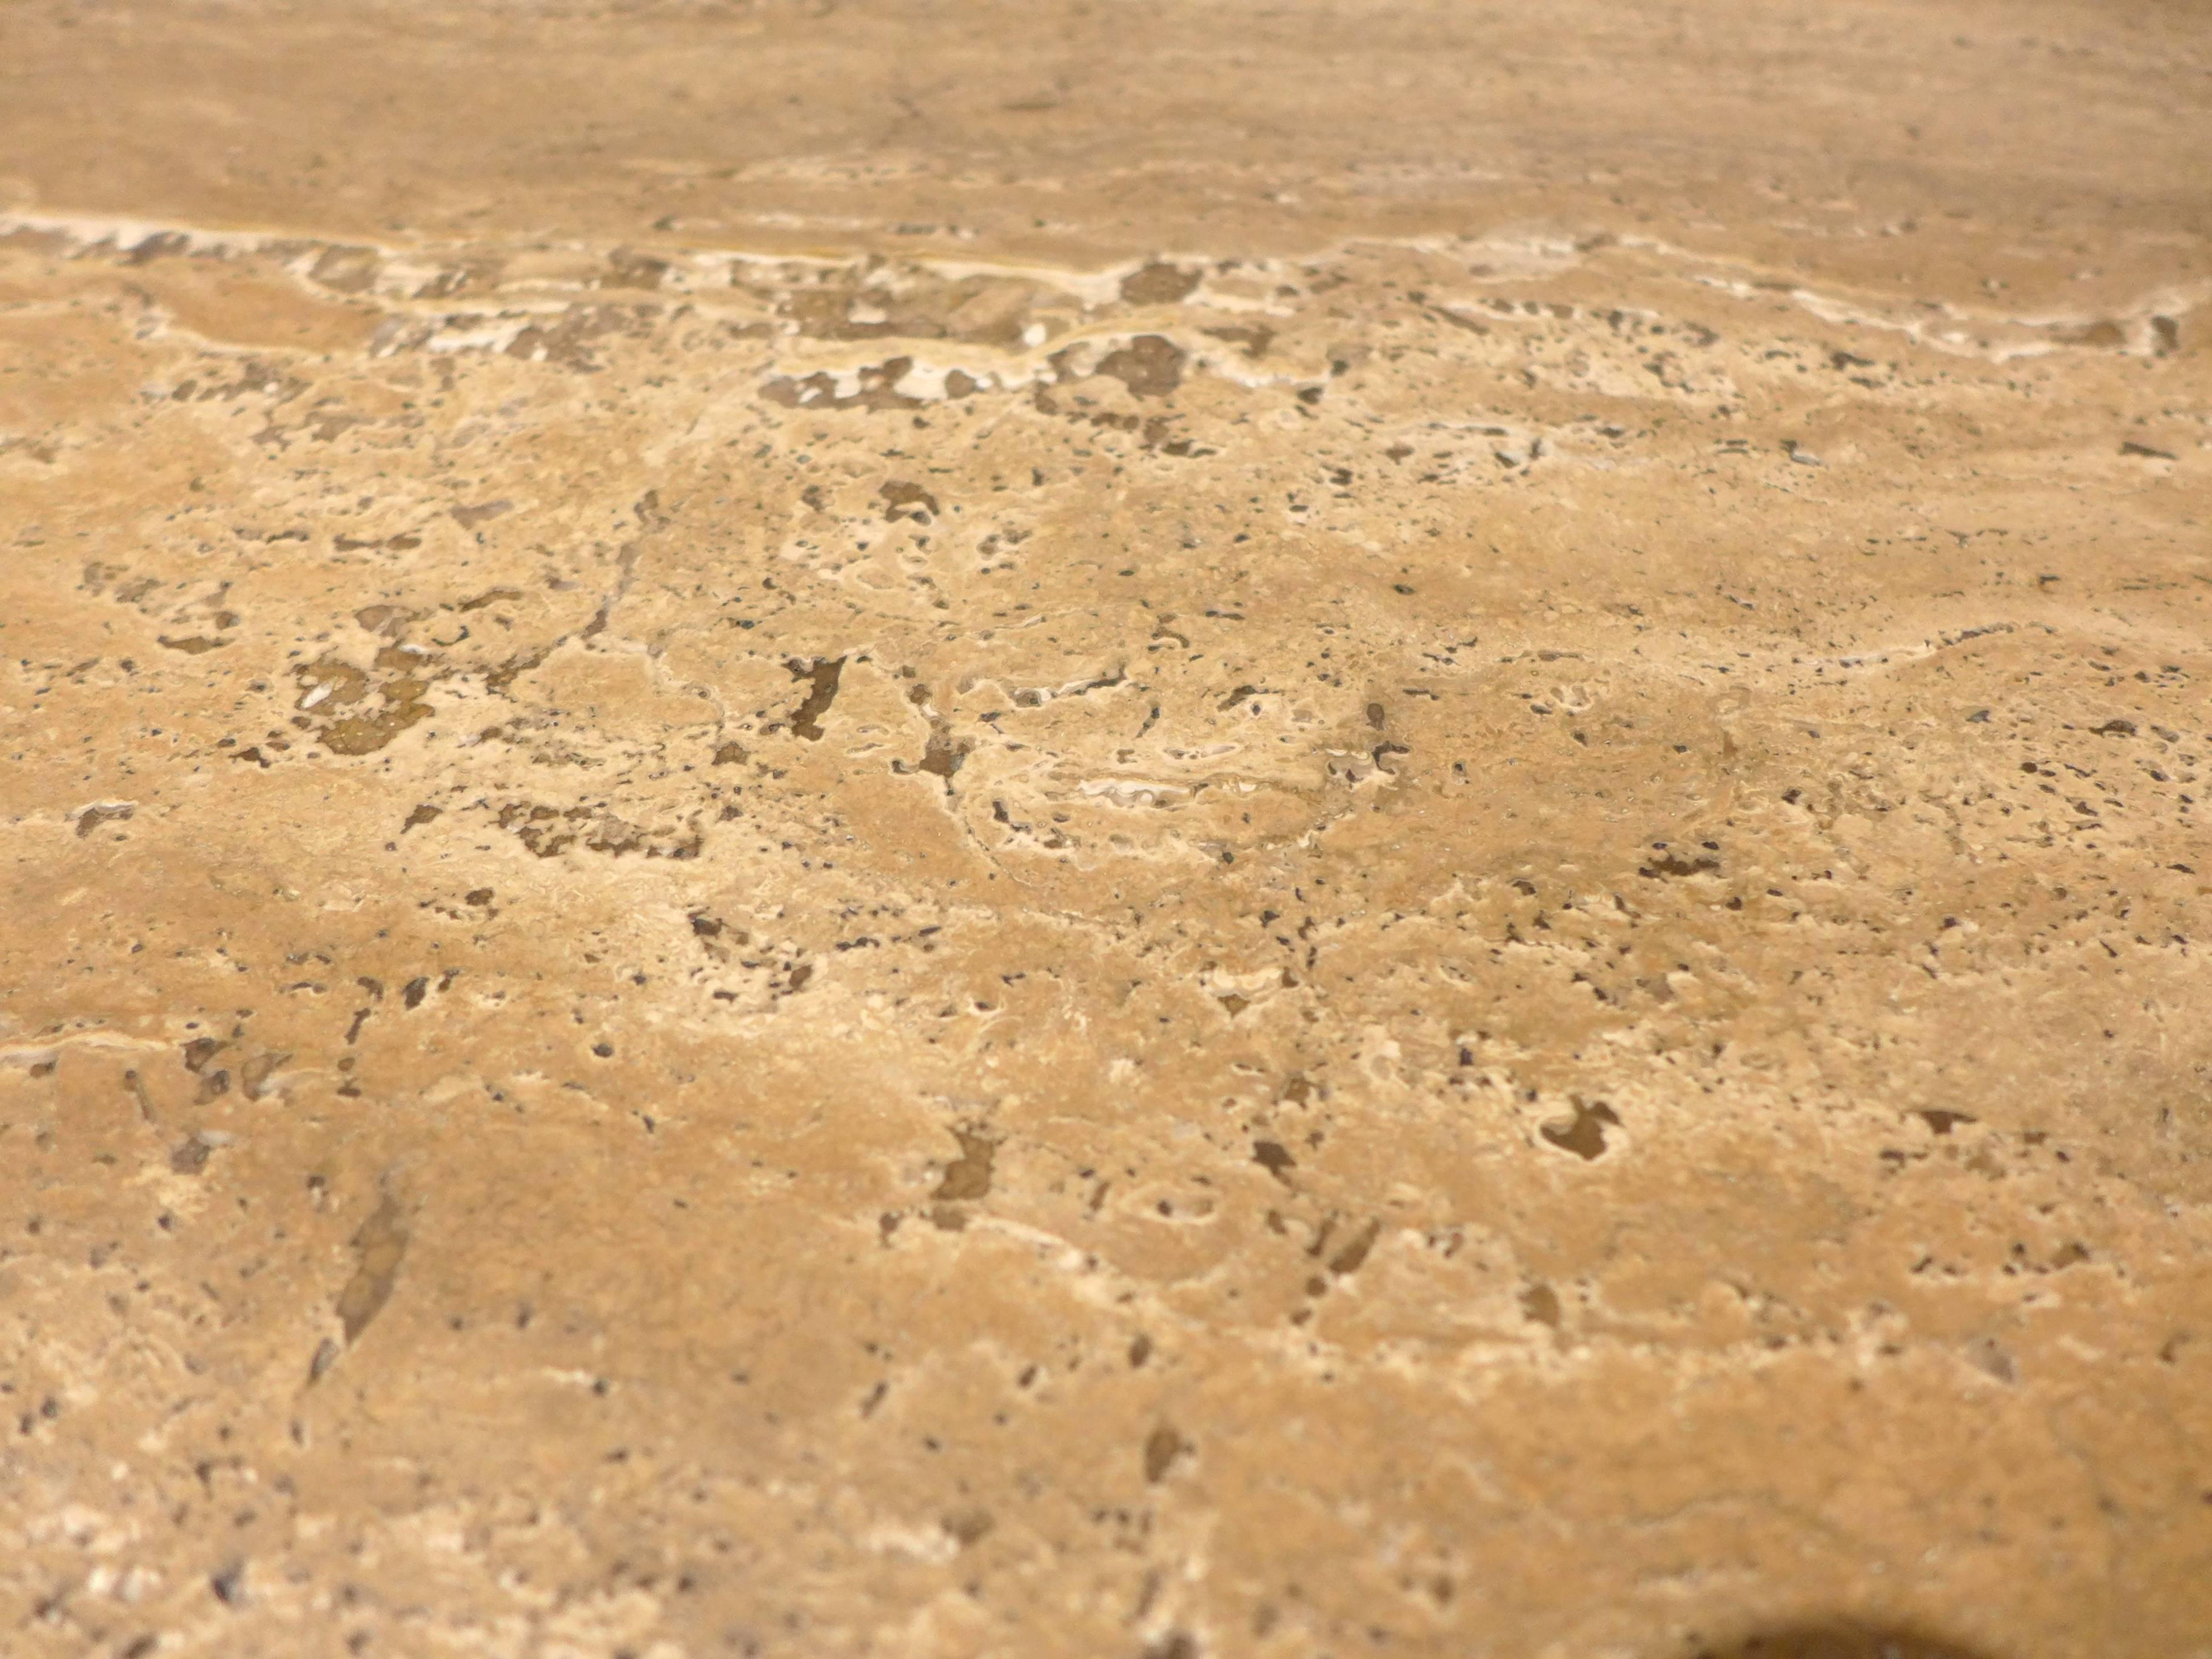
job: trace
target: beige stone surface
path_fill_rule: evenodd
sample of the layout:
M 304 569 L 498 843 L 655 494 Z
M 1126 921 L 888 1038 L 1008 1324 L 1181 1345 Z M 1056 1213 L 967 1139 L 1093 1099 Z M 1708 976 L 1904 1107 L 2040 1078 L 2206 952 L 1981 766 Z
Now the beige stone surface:
M 0 8 L 0 1652 L 15 1655 L 1495 1656 L 1947 1654 L 1972 1659 L 2212 1655 L 2212 16 L 2198 5 L 647 4 L 145 4 Z

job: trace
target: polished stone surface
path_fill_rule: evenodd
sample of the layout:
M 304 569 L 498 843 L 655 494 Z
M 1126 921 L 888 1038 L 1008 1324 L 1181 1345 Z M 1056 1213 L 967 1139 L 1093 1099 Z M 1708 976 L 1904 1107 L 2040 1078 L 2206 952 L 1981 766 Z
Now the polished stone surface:
M 1981 1659 L 2212 1655 L 2212 17 L 2192 5 L 1246 6 L 471 5 L 19 4 L 0 18 L 0 1650 L 12 1654 L 1532 1656 L 1948 1654 Z

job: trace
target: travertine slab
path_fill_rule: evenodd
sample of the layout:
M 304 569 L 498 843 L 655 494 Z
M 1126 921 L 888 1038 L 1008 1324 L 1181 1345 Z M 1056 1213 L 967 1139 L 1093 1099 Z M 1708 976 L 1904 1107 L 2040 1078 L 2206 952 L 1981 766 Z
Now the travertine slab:
M 1535 1656 L 1954 1652 L 1989 1659 L 2212 1655 L 2212 981 L 2207 981 L 2212 583 L 2212 27 L 2195 7 L 2044 6 L 16 6 L 0 24 L 0 1625 L 6 1654 Z

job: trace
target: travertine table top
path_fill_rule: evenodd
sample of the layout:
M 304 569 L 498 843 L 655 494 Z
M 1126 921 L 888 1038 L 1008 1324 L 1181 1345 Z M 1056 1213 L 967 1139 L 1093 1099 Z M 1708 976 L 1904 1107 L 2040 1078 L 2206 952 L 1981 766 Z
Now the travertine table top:
M 1495 1656 L 1943 1653 L 1986 1659 L 2212 1655 L 2212 18 L 2190 5 L 1337 5 L 20 4 L 0 13 L 0 1642 L 7 1655 Z

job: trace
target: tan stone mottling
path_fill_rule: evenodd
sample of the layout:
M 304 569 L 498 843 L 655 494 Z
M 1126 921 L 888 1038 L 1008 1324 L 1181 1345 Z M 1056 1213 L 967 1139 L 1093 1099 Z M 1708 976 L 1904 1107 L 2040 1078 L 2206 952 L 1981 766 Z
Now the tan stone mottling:
M 2212 1656 L 2212 27 L 2188 3 L 1393 4 L 129 3 L 9 7 L 0 57 L 0 1653 L 44 1655 L 1449 1656 L 1575 1659 L 1899 1653 L 1982 1659 Z

